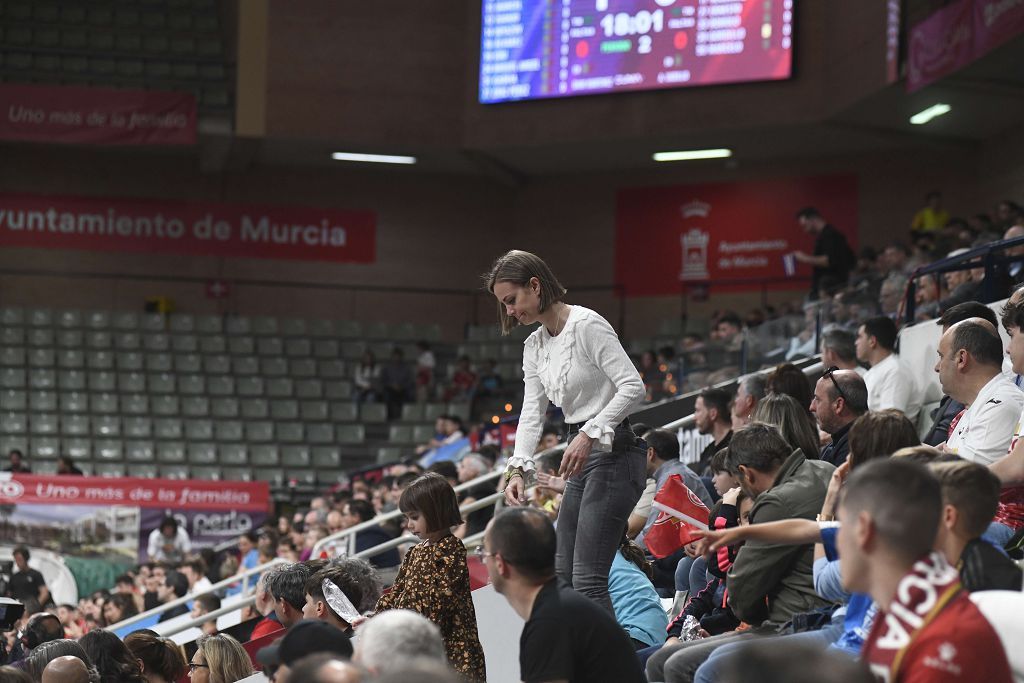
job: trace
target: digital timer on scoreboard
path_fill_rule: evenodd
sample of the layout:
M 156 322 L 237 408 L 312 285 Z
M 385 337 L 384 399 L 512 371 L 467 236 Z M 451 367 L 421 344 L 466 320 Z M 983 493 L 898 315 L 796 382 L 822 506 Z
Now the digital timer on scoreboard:
M 737 82 L 786 79 L 791 76 L 793 0 L 483 0 L 479 98 L 482 103 Z

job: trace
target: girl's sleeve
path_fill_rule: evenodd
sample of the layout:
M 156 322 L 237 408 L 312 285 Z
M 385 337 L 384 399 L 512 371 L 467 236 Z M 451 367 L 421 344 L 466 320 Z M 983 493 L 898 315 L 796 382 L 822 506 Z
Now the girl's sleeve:
M 415 548 L 411 548 L 407 554 L 405 559 L 401 564 L 397 576 L 390 589 L 381 595 L 375 607 L 375 612 L 380 612 L 389 609 L 399 608 L 403 606 L 401 603 L 405 589 L 405 581 L 408 562 L 415 552 Z

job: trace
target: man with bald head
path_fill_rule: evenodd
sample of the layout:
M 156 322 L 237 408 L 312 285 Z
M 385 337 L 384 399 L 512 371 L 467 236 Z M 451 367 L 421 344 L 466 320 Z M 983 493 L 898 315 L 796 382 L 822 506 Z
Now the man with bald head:
M 847 460 L 849 450 L 847 438 L 850 427 L 854 421 L 868 410 L 867 402 L 868 392 L 866 384 L 862 376 L 854 370 L 846 369 L 829 369 L 816 383 L 810 409 L 814 413 L 820 429 L 831 436 L 831 441 L 821 450 L 820 459 L 839 467 Z
M 952 422 L 944 449 L 970 461 L 989 466 L 1006 454 L 1013 436 L 1013 427 L 1024 406 L 1024 394 L 1001 373 L 1003 350 L 1002 342 L 994 325 L 986 319 L 974 317 L 951 325 L 942 335 L 938 349 L 938 361 L 935 368 L 944 392 L 967 407 Z
M 77 657 L 68 655 L 55 658 L 48 663 L 42 673 L 41 679 L 42 683 L 91 683 L 89 670 L 84 662 Z

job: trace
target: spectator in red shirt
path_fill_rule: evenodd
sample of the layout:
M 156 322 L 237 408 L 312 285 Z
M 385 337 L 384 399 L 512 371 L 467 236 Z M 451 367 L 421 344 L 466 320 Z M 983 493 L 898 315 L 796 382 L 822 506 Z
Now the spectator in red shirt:
M 900 459 L 881 459 L 866 463 L 849 477 L 839 509 L 840 526 L 838 544 L 844 587 L 848 590 L 870 594 L 881 608 L 862 651 L 862 657 L 875 675 L 890 683 L 980 681 L 1006 683 L 1013 681 L 1006 653 L 996 632 L 961 587 L 957 570 L 932 548 L 943 510 L 940 482 L 922 465 Z

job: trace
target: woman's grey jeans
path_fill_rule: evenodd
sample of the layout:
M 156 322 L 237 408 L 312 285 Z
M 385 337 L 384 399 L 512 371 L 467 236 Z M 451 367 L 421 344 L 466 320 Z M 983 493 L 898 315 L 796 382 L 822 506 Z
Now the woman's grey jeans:
M 572 585 L 574 589 L 592 599 L 614 615 L 608 588 L 608 578 L 614 557 L 623 539 L 629 518 L 646 484 L 646 444 L 634 435 L 627 423 L 616 428 L 611 452 L 604 450 L 591 451 L 581 472 L 567 482 L 557 520 L 556 574 Z M 575 435 L 570 430 L 569 441 Z

